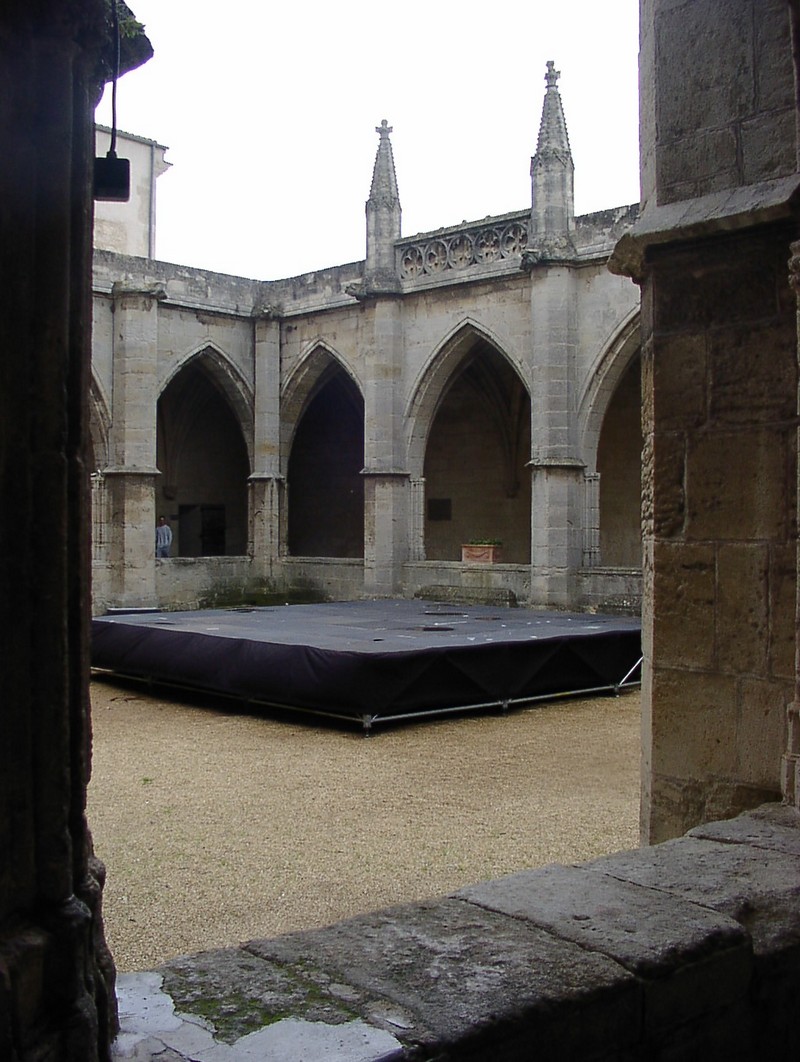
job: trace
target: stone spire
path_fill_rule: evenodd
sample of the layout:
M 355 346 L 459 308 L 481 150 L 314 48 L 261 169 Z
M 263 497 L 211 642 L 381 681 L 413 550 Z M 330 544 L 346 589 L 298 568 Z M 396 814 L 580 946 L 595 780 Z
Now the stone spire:
M 547 61 L 546 87 L 536 152 L 531 161 L 532 201 L 529 249 L 541 259 L 570 258 L 574 252 L 570 233 L 574 228 L 574 169 L 562 103 L 557 84 L 560 73 L 554 69 L 554 62 Z
M 401 234 L 401 209 L 390 136 L 392 128 L 384 118 L 376 130 L 380 138 L 374 166 L 371 189 L 366 205 L 366 217 L 367 221 L 365 283 L 370 287 L 397 287 L 394 244 Z

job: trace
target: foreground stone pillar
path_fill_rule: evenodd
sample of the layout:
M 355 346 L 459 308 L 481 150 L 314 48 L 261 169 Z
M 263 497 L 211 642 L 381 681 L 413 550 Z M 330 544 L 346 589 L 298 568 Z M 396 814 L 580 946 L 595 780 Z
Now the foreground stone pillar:
M 642 839 L 653 843 L 682 833 L 699 822 L 726 817 L 780 795 L 782 754 L 786 753 L 787 706 L 794 698 L 796 676 L 797 450 L 797 308 L 786 278 L 786 263 L 797 229 L 796 103 L 788 7 L 784 0 L 725 0 L 689 8 L 664 0 L 641 0 L 641 133 L 642 212 L 630 235 L 619 241 L 611 268 L 642 283 L 644 634 Z M 722 92 L 719 71 L 727 72 Z
M 88 691 L 90 492 L 87 462 L 91 308 L 93 109 L 103 77 L 100 55 L 107 50 L 106 4 L 98 0 L 69 5 L 51 0 L 9 0 L 4 4 L 0 37 L 0 196 L 3 236 L 0 246 L 0 287 L 5 295 L 0 325 L 0 467 L 3 503 L 0 524 L 0 620 L 4 632 L 0 665 L 0 852 L 0 1058 L 19 1062 L 97 1062 L 108 1058 L 116 1022 L 113 964 L 104 943 L 100 904 L 102 869 L 93 857 L 85 810 L 91 744 Z

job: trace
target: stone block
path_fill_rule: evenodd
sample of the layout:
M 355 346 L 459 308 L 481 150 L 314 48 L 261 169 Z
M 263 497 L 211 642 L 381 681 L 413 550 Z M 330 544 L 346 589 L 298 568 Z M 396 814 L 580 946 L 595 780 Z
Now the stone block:
M 793 680 L 795 672 L 795 605 L 797 589 L 796 562 L 796 549 L 793 543 L 782 546 L 776 546 L 771 549 L 769 576 L 769 611 L 770 621 L 768 670 L 773 677 Z
M 448 1056 L 476 1060 L 491 1057 L 494 1062 L 509 1062 L 527 1056 L 535 1044 L 537 1060 L 599 1055 L 598 1046 L 611 1043 L 621 1050 L 634 1046 L 641 1032 L 641 990 L 635 978 L 611 960 L 512 919 L 453 898 L 442 902 L 411 905 L 357 917 L 326 929 L 290 934 L 279 939 L 249 942 L 247 950 L 273 963 L 292 965 L 309 984 L 327 991 L 332 984 L 350 986 L 357 1001 L 352 1005 L 365 1019 L 398 1035 L 402 1041 Z
M 738 844 L 785 854 L 800 859 L 800 813 L 797 809 L 775 803 L 770 803 L 742 813 L 735 818 L 707 823 L 690 830 L 687 836 L 729 844 Z
M 652 250 L 655 318 L 654 357 L 666 333 L 698 334 L 716 327 L 727 329 L 736 324 L 774 318 L 778 307 L 776 287 L 780 257 L 779 248 L 762 236 L 736 236 L 721 237 L 712 244 L 704 245 L 702 255 L 697 248 L 662 248 Z M 787 230 L 783 247 L 787 247 L 792 235 Z M 784 262 L 788 255 L 781 250 Z M 765 257 L 769 265 L 764 268 Z
M 668 669 L 659 664 L 653 671 L 653 697 L 659 708 L 653 722 L 652 752 L 654 772 L 674 778 L 695 779 L 707 786 L 709 777 L 721 776 L 727 778 L 735 777 L 737 759 L 736 750 L 728 736 L 736 728 L 736 679 L 718 673 Z
M 666 201 L 695 197 L 729 188 L 739 183 L 738 142 L 735 127 L 704 129 L 684 133 L 674 140 L 657 145 L 656 160 L 660 190 L 665 194 L 661 197 Z M 686 194 L 687 184 L 692 194 Z
M 708 336 L 710 381 L 709 398 L 709 418 L 718 426 L 764 423 L 788 420 L 795 414 L 797 383 L 796 326 L 793 315 L 767 325 L 749 324 L 714 331 Z M 767 299 L 773 312 L 777 302 L 776 293 L 778 278 L 774 278 L 776 287 L 769 286 Z M 768 277 L 770 270 L 763 270 Z
M 728 915 L 742 924 L 750 934 L 756 956 L 800 945 L 800 856 L 765 849 L 747 844 L 718 842 L 690 836 L 636 851 L 620 853 L 595 861 L 592 866 L 619 879 L 669 893 Z
M 653 361 L 652 386 L 654 393 L 654 429 L 657 433 L 686 430 L 704 423 L 707 415 L 707 401 L 706 388 L 707 366 L 706 335 L 672 335 L 660 339 L 655 348 Z
M 764 675 L 766 671 L 769 636 L 768 580 L 769 558 L 767 547 L 762 544 L 739 543 L 719 546 L 717 557 L 716 622 L 717 664 L 726 673 L 743 673 Z
M 779 432 L 752 429 L 735 432 L 710 432 L 689 437 L 686 480 L 687 498 L 687 539 L 726 540 L 764 539 L 781 542 L 785 540 L 791 494 L 787 494 L 787 470 L 789 466 L 784 435 Z
M 792 699 L 793 692 L 792 683 L 750 678 L 741 679 L 738 717 L 734 737 L 738 755 L 737 777 L 754 785 L 780 792 L 780 755 L 785 746 L 786 716 L 786 706 Z
M 759 3 L 754 36 L 756 68 L 756 105 L 762 115 L 788 108 L 793 110 L 794 98 L 794 72 L 789 37 L 790 30 L 788 12 L 780 0 L 771 0 L 771 3 Z M 790 143 L 793 139 L 793 135 L 785 142 Z
M 686 441 L 683 434 L 656 432 L 652 437 L 652 481 L 653 533 L 658 538 L 672 538 L 683 533 L 686 515 L 685 469 L 686 461 Z M 649 457 L 651 451 L 649 446 L 645 456 Z
M 732 1006 L 745 997 L 751 974 L 750 942 L 746 932 L 733 919 L 594 871 L 591 866 L 569 867 L 554 865 L 463 889 L 456 895 L 470 902 L 532 924 L 586 949 L 612 958 L 645 982 L 643 1037 L 649 1038 L 692 1020 L 706 1012 Z
M 742 122 L 740 135 L 742 158 L 742 174 L 744 182 L 752 184 L 793 173 L 795 168 L 793 145 L 794 141 L 796 113 L 793 107 L 784 105 L 782 109 L 769 115 L 759 114 L 749 121 Z M 779 90 L 783 86 L 773 83 L 767 88 Z M 776 54 L 789 54 L 787 48 Z M 773 64 L 766 64 L 765 69 L 770 69 Z
M 747 4 L 726 5 L 724 17 L 720 17 L 717 0 L 693 0 L 693 2 L 662 8 L 657 12 L 655 27 L 655 53 L 658 59 L 658 72 L 656 106 L 657 135 L 660 143 L 673 140 L 686 129 L 722 129 L 752 108 L 754 74 L 753 66 L 753 15 Z M 702 174 L 715 169 L 713 158 L 694 160 L 695 172 Z M 709 54 L 715 55 L 715 63 L 708 63 Z M 686 84 L 692 84 L 692 93 L 686 93 Z
M 660 668 L 709 668 L 715 663 L 715 635 L 716 552 L 713 546 L 702 544 L 684 545 L 678 542 L 656 541 L 653 545 L 653 607 L 655 611 L 653 626 L 653 652 Z

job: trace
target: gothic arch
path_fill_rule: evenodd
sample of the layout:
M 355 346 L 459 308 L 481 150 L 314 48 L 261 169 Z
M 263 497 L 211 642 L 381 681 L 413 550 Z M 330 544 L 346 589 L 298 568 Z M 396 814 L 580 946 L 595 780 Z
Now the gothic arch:
M 156 509 L 171 521 L 173 529 L 173 555 L 183 557 L 246 555 L 248 548 L 248 479 L 253 467 L 254 428 L 252 399 L 245 381 L 226 355 L 213 344 L 206 342 L 172 365 L 160 389 L 156 412 L 157 427 L 156 436 L 157 465 L 161 475 L 156 482 Z
M 597 466 L 597 449 L 604 418 L 614 394 L 623 376 L 640 352 L 640 311 L 636 306 L 597 356 L 587 376 L 586 382 L 578 407 L 578 434 L 580 441 L 580 451 L 588 473 L 595 473 Z
M 583 457 L 590 475 L 599 474 L 594 486 L 598 517 L 597 527 L 600 564 L 604 567 L 638 568 L 641 564 L 641 401 L 640 321 L 638 311 L 634 311 L 599 355 L 588 380 L 579 410 L 579 427 Z
M 171 365 L 167 374 L 161 382 L 159 388 L 159 396 L 163 394 L 171 382 L 190 366 L 194 364 L 201 368 L 228 402 L 238 423 L 247 448 L 249 464 L 252 470 L 254 458 L 254 401 L 251 389 L 229 357 L 221 348 L 211 341 L 204 341 Z
M 425 509 L 423 528 L 426 558 L 430 560 L 448 561 L 461 559 L 461 544 L 477 537 L 502 539 L 505 558 L 509 563 L 530 563 L 531 481 L 526 465 L 531 456 L 531 397 L 520 367 L 505 353 L 495 337 L 471 321 L 463 323 L 442 342 L 423 372 L 407 409 L 408 467 L 412 477 L 424 479 Z
M 89 404 L 89 425 L 92 465 L 90 472 L 102 471 L 107 467 L 110 461 L 110 442 L 111 420 L 110 407 L 101 385 L 92 372 L 90 383 Z
M 280 434 L 281 472 L 286 477 L 288 470 L 288 463 L 295 432 L 306 409 L 320 391 L 337 371 L 343 371 L 355 387 L 362 399 L 364 392 L 363 386 L 342 355 L 326 342 L 319 338 L 309 343 L 281 390 L 280 415 L 281 423 Z
M 512 358 L 506 351 L 503 344 L 490 330 L 470 318 L 458 324 L 439 344 L 423 368 L 412 390 L 412 394 L 405 411 L 406 437 L 409 470 L 413 479 L 422 476 L 428 439 L 432 425 L 447 390 L 465 361 L 479 344 L 484 344 L 504 359 L 521 381 L 529 397 L 529 389 L 523 365 Z
M 309 347 L 283 389 L 281 408 L 281 462 L 286 484 L 286 541 L 289 554 L 297 556 L 352 558 L 364 557 L 364 401 L 362 389 L 343 359 L 325 343 L 319 340 Z

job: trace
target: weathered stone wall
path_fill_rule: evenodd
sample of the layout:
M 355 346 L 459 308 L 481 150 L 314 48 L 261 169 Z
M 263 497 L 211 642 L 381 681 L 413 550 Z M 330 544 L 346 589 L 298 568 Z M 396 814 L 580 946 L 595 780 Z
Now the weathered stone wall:
M 794 83 L 788 7 L 784 0 L 642 1 L 642 212 L 627 250 L 624 239 L 615 254 L 642 282 L 644 471 L 645 645 L 642 836 L 653 841 L 674 836 L 695 823 L 727 815 L 780 792 L 780 766 L 795 675 L 797 334 L 795 300 L 787 281 L 788 250 L 798 228 L 790 204 L 795 185 Z

